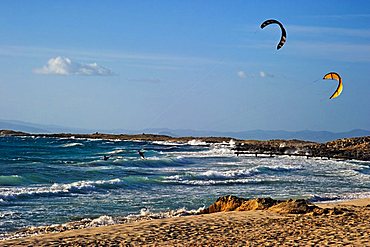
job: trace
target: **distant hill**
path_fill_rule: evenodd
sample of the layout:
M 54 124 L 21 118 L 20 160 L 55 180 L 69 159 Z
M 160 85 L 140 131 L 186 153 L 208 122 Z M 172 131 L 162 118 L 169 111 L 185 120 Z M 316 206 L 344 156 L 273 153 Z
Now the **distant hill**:
M 154 133 L 168 135 L 176 137 L 183 136 L 192 136 L 197 137 L 206 136 L 225 137 L 229 137 L 241 139 L 246 140 L 263 140 L 282 139 L 289 140 L 294 139 L 310 141 L 321 142 L 325 142 L 343 138 L 359 137 L 364 136 L 370 136 L 370 131 L 367 130 L 357 129 L 345 132 L 314 131 L 307 130 L 301 131 L 285 131 L 281 130 L 277 131 L 261 130 L 255 130 L 235 132 L 228 132 L 206 131 L 184 130 L 158 129 L 148 129 L 144 132 L 150 133 Z
M 0 129 L 6 129 L 10 130 L 26 132 L 31 133 L 59 133 L 63 132 L 74 133 L 91 133 L 91 130 L 82 129 L 76 128 L 71 128 L 55 125 L 48 125 L 38 124 L 20 121 L 12 120 L 0 120 Z
M 206 137 L 210 136 L 219 137 L 228 137 L 247 140 L 265 140 L 280 139 L 289 140 L 294 139 L 319 142 L 325 142 L 343 138 L 359 137 L 364 136 L 370 136 L 370 130 L 357 129 L 345 132 L 313 131 L 309 130 L 299 131 L 285 131 L 281 130 L 277 131 L 263 130 L 254 130 L 233 132 L 202 131 L 186 129 L 178 129 L 156 128 L 140 130 L 131 130 L 117 129 L 113 130 L 95 129 L 88 129 L 72 128 L 54 125 L 47 125 L 37 124 L 19 121 L 7 120 L 0 120 L 0 129 L 5 129 L 17 131 L 21 131 L 31 133 L 78 133 L 83 134 L 99 132 L 101 133 L 122 134 L 120 133 L 129 134 L 135 134 L 148 133 L 172 136 L 177 137 L 191 136 L 196 137 Z

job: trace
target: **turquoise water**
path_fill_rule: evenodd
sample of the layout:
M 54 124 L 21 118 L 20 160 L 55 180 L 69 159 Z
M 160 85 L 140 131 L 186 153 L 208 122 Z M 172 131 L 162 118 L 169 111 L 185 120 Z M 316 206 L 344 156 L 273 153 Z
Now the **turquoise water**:
M 289 198 L 308 198 L 315 201 L 350 199 L 370 196 L 370 163 L 358 161 L 337 161 L 284 156 L 273 157 L 235 156 L 231 150 L 233 142 L 207 146 L 195 141 L 185 145 L 183 144 L 156 142 L 92 140 L 22 137 L 0 137 L 0 233 L 13 231 L 24 227 L 55 224 L 87 218 L 96 218 L 102 215 L 117 216 L 125 216 L 139 213 L 144 207 L 151 212 L 161 212 L 183 208 L 190 210 L 209 205 L 220 196 L 231 194 L 243 197 L 256 197 L 269 196 L 280 199 Z M 137 152 L 141 149 L 145 150 L 146 159 L 141 159 Z M 103 160 L 104 155 L 111 157 L 107 160 Z

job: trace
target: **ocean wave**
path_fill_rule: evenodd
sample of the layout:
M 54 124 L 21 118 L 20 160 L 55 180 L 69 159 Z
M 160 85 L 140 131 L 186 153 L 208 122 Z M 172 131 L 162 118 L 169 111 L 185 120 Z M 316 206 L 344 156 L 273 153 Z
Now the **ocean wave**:
M 0 188 L 0 198 L 4 201 L 14 200 L 20 198 L 27 198 L 48 196 L 55 195 L 65 194 L 80 193 L 84 193 L 92 191 L 99 189 L 109 188 L 112 186 L 118 185 L 123 182 L 119 179 L 114 179 L 110 180 L 86 181 L 81 181 L 75 182 L 68 184 L 58 184 L 56 183 L 49 187 L 27 187 L 5 188 Z
M 188 140 L 187 144 L 193 146 L 206 146 L 209 145 L 205 142 L 200 140 L 194 139 L 189 141 Z
M 154 144 L 166 146 L 182 146 L 187 144 L 184 143 L 172 142 L 166 141 L 153 141 L 152 143 Z
M 204 152 L 207 156 L 216 156 L 214 155 L 219 156 L 230 155 L 234 155 L 234 151 L 227 147 L 215 147 L 209 150 Z
M 162 212 L 151 212 L 150 209 L 149 209 L 145 207 L 140 210 L 140 214 L 136 214 L 127 216 L 128 219 L 144 217 L 147 217 L 151 219 L 168 218 L 185 216 L 199 214 L 203 209 L 204 211 L 205 207 L 201 207 L 197 209 L 189 210 L 184 207 L 179 209 L 166 211 Z
M 125 149 L 116 149 L 114 150 L 106 153 L 109 154 L 116 154 L 124 152 L 125 152 L 129 151 Z
M 84 144 L 82 143 L 69 143 L 61 145 L 61 147 L 71 147 L 80 146 L 84 146 Z
M 222 171 L 214 170 L 210 170 L 203 172 L 199 173 L 195 175 L 196 179 L 202 179 L 200 180 L 209 179 L 224 179 L 237 178 L 248 177 L 258 173 L 258 169 L 252 168 L 250 169 L 242 169 L 232 170 Z
M 234 151 L 227 147 L 214 147 L 209 149 L 201 151 L 193 151 L 171 152 L 172 155 L 175 155 L 183 157 L 205 158 L 218 157 L 230 157 L 235 156 Z M 167 152 L 162 152 L 165 153 Z
M 178 159 L 175 157 L 158 157 L 154 156 L 152 157 L 148 157 L 144 159 L 136 157 L 135 158 L 131 158 L 130 162 L 126 164 L 126 166 L 137 167 L 151 169 L 158 169 L 158 168 L 162 169 L 168 167 L 174 167 L 181 166 L 185 165 L 189 163 L 187 160 L 182 159 Z
M 22 176 L 16 175 L 1 175 L 0 178 L 0 186 L 10 186 L 19 185 L 23 183 L 24 182 L 24 178 Z
M 275 182 L 280 181 L 276 179 L 268 180 L 252 178 L 240 178 L 242 179 L 237 179 L 217 180 L 188 180 L 184 179 L 176 181 L 172 181 L 168 180 L 163 182 L 167 183 L 171 183 L 183 185 L 205 186 L 215 186 L 230 185 L 245 184 L 266 183 Z
M 110 216 L 104 215 L 92 220 L 88 225 L 88 226 L 93 227 L 103 226 L 108 225 L 112 225 L 116 223 L 116 221 Z
M 286 172 L 295 171 L 303 169 L 301 165 L 287 165 L 280 164 L 276 165 L 266 165 L 258 166 L 257 169 L 262 173 L 267 171 L 276 172 Z
M 285 165 L 281 165 L 263 166 L 262 165 L 249 168 L 224 170 L 218 170 L 214 169 L 210 170 L 193 172 L 194 171 L 183 174 L 178 175 L 170 176 L 166 178 L 167 181 L 183 183 L 185 181 L 207 181 L 211 184 L 216 184 L 218 183 L 223 184 L 222 180 L 227 180 L 226 184 L 235 181 L 237 182 L 235 183 L 246 182 L 239 179 L 250 178 L 256 178 L 260 175 L 271 175 L 276 176 L 280 173 L 284 173 L 294 171 L 302 168 L 299 166 Z
M 355 193 L 350 193 L 336 194 L 332 194 L 312 195 L 308 195 L 308 197 L 309 201 L 314 203 L 319 202 L 317 203 L 324 202 L 334 202 L 351 200 L 367 198 L 370 198 L 370 192 L 357 192 Z
M 12 212 L 0 212 L 0 218 L 4 218 L 8 216 L 10 216 L 14 213 Z

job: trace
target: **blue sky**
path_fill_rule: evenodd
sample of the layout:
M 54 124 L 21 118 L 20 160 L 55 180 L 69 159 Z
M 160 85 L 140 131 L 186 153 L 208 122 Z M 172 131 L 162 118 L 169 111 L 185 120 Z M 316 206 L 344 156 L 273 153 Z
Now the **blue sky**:
M 0 119 L 14 120 L 92 129 L 137 129 L 161 127 L 184 129 L 234 131 L 258 129 L 273 130 L 319 130 L 344 131 L 358 128 L 369 129 L 370 123 L 370 1 L 362 1 L 185 1 L 35 1 L 1 1 L 0 6 Z M 328 99 L 337 86 L 336 81 L 322 81 L 322 77 L 329 71 L 337 71 L 343 77 L 344 91 L 337 99 Z M 283 23 L 287 31 L 287 41 L 283 48 L 277 51 L 276 46 L 280 38 L 280 31 L 277 25 L 271 25 L 262 30 L 259 26 L 265 19 L 276 19 Z

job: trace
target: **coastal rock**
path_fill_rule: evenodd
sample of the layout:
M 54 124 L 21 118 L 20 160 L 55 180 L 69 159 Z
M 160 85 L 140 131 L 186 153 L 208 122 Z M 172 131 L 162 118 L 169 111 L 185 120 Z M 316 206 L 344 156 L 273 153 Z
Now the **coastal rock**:
M 304 214 L 312 212 L 315 208 L 319 208 L 317 206 L 308 203 L 307 200 L 302 199 L 298 199 L 292 200 L 294 199 L 289 199 L 289 200 L 279 203 L 269 208 L 268 210 L 279 213 L 284 214 Z
M 330 159 L 353 159 L 369 161 L 370 159 L 370 136 L 363 136 L 365 137 L 346 138 L 324 143 L 319 143 L 294 140 L 281 140 L 259 141 L 248 140 L 238 141 L 234 149 L 236 154 L 248 154 L 281 155 L 288 155 L 312 157 L 318 157 Z
M 223 196 L 218 198 L 215 203 L 214 203 L 207 208 L 201 211 L 201 214 L 213 213 L 217 212 L 236 211 L 243 211 L 260 210 L 264 210 L 269 208 L 279 203 L 280 201 L 269 198 L 261 198 L 247 199 L 229 195 Z
M 236 209 L 237 211 L 241 211 L 260 210 L 265 210 L 279 203 L 280 202 L 269 197 L 267 198 L 260 198 L 250 199 L 246 201 L 243 202 L 241 206 Z
M 0 136 L 27 136 L 30 134 L 23 132 L 17 131 L 7 130 L 0 130 Z
M 218 198 L 215 203 L 214 203 L 207 208 L 201 211 L 200 213 L 203 214 L 213 213 L 218 212 L 233 211 L 240 207 L 247 199 L 241 198 L 235 196 L 229 195 L 225 196 L 223 196 Z
M 302 199 L 291 199 L 284 201 L 275 200 L 271 198 L 260 198 L 248 199 L 236 197 L 237 196 L 227 195 L 218 198 L 215 203 L 214 203 L 207 208 L 201 211 L 200 214 L 206 214 L 218 212 L 237 211 L 267 210 L 278 213 L 283 214 L 309 214 L 314 216 L 319 215 L 323 215 L 327 214 L 332 215 L 342 214 L 346 212 L 342 209 L 336 208 L 321 208 L 315 205 L 310 203 L 306 200 Z

